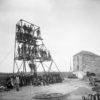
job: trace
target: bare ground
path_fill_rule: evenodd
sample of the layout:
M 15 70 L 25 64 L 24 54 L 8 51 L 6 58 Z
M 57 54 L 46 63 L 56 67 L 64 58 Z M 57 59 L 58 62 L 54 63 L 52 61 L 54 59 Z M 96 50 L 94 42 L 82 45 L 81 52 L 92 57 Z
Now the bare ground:
M 38 86 L 40 87 L 36 86 L 28 86 L 20 88 L 20 91 L 18 92 L 14 89 L 8 92 L 1 92 L 0 95 L 0 100 L 37 100 L 33 98 L 33 97 L 38 94 L 42 94 L 57 93 L 63 93 L 61 94 L 66 95 L 66 98 L 62 99 L 65 100 L 81 100 L 82 96 L 85 95 L 83 96 L 90 94 L 88 93 L 92 93 L 91 88 L 88 84 L 88 82 L 83 81 L 76 79 L 72 80 L 67 80 L 62 83 L 59 83 L 46 86 Z

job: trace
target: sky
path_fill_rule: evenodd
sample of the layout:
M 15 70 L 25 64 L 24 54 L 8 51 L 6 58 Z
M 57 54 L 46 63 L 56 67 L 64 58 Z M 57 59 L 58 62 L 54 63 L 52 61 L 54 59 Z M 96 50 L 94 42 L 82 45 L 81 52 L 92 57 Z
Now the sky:
M 41 34 L 44 40 L 44 43 L 48 49 L 49 49 L 54 60 L 58 66 L 60 71 L 69 71 L 70 67 L 70 60 L 71 62 L 71 66 L 73 66 L 73 55 L 83 50 L 88 51 L 90 51 L 99 55 L 100 55 L 100 1 L 98 0 L 0 0 L 0 72 L 12 72 L 13 70 L 14 47 L 15 31 L 15 26 L 17 22 L 21 19 L 27 20 L 28 21 L 41 27 Z

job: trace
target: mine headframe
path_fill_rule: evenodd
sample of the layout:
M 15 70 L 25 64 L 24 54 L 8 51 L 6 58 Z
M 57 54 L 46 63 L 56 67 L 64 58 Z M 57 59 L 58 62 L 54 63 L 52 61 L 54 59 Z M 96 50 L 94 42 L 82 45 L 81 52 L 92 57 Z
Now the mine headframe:
M 20 19 L 16 25 L 15 43 L 14 50 L 14 58 L 13 69 L 13 73 L 17 72 L 21 72 L 26 73 L 27 71 L 27 67 L 29 67 L 31 71 L 31 73 L 36 74 L 37 74 L 37 70 L 41 65 L 41 67 L 45 73 L 48 72 L 49 72 L 53 69 L 51 68 L 54 62 L 54 65 L 57 69 L 58 72 L 59 70 L 57 66 L 52 58 L 49 49 L 48 51 L 45 45 L 44 46 L 43 40 L 41 36 L 41 34 L 40 27 L 36 25 L 21 19 L 21 21 Z M 47 64 L 46 66 L 45 62 L 49 62 L 51 63 L 47 63 Z M 47 71 L 46 69 L 47 67 Z

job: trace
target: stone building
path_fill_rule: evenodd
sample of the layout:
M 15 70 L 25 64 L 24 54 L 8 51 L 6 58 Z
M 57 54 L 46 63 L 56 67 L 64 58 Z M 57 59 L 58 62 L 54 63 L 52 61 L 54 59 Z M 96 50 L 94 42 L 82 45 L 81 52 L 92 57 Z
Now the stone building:
M 87 71 L 91 72 L 100 73 L 100 56 L 97 55 L 91 52 L 87 51 L 82 51 L 73 56 L 73 71 L 77 73 L 81 73 L 79 72 L 83 73 L 86 73 Z

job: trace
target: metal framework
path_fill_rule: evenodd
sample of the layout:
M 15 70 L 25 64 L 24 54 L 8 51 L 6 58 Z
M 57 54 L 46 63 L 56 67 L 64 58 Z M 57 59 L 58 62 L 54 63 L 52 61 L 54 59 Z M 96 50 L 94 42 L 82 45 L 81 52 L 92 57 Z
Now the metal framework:
M 25 68 L 29 67 L 31 69 L 31 73 L 36 74 L 37 74 L 38 69 L 41 65 L 41 67 L 45 73 L 48 72 L 52 71 L 52 69 L 53 63 L 56 68 L 58 72 L 59 70 L 56 64 L 52 58 L 49 49 L 48 51 L 45 45 L 44 46 L 43 40 L 41 36 L 41 34 L 40 27 L 31 23 L 21 19 L 21 21 L 20 19 L 16 25 L 15 43 L 14 50 L 14 56 L 13 69 L 13 73 L 17 72 L 21 72 L 26 73 L 27 71 L 28 70 Z

